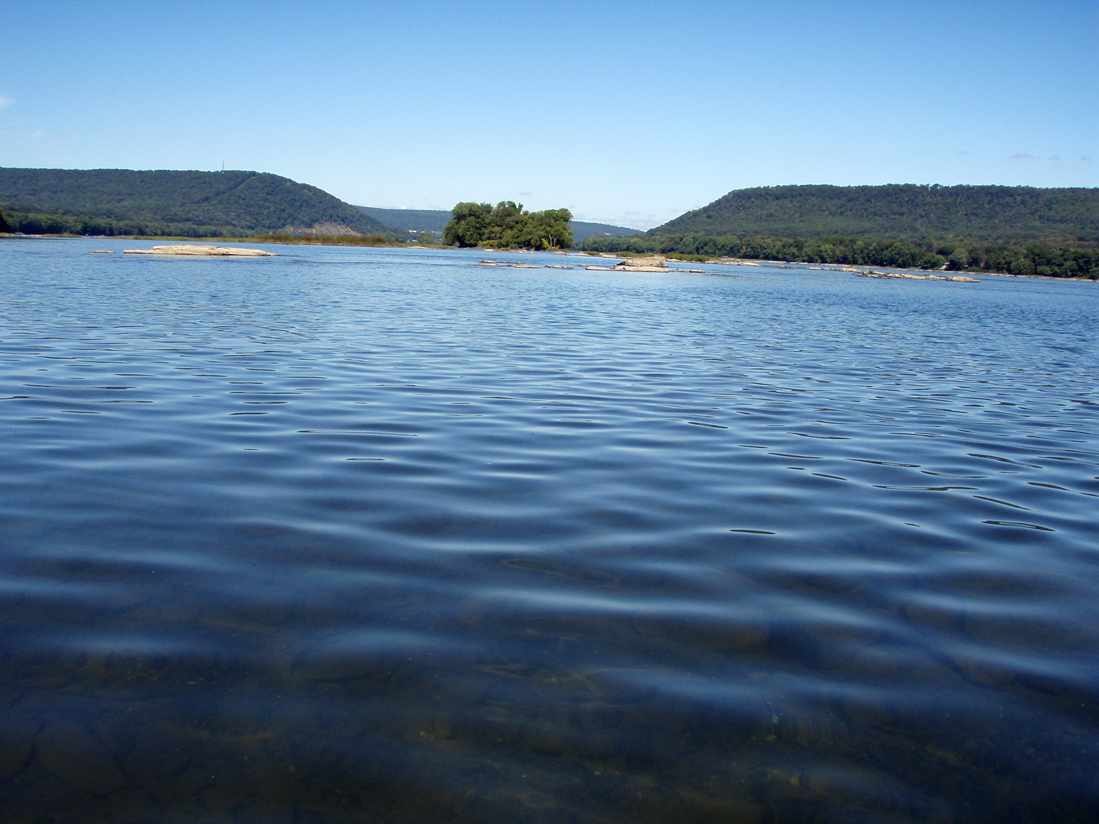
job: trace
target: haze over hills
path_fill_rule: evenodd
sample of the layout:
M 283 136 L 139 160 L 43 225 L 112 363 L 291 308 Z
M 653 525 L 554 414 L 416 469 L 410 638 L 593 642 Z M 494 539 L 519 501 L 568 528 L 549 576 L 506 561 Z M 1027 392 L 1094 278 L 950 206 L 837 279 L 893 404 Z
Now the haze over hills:
M 200 171 L 65 170 L 0 168 L 0 207 L 12 228 L 27 232 L 73 232 L 85 234 L 135 234 L 203 236 L 264 234 L 277 232 L 339 234 L 386 234 L 388 230 L 368 215 L 320 189 L 273 174 L 245 171 L 204 172 Z
M 871 237 L 913 241 L 931 238 L 964 237 L 986 242 L 1014 242 L 1041 241 L 1090 244 L 1099 243 L 1099 188 L 1044 188 L 993 186 L 952 186 L 895 184 L 876 186 L 844 186 L 810 185 L 766 187 L 735 190 L 701 208 L 687 213 L 646 233 L 651 236 L 695 234 L 706 236 L 765 236 L 791 238 Z
M 452 215 L 450 211 L 438 210 L 393 209 L 363 206 L 357 208 L 389 228 L 400 233 L 412 233 L 429 232 L 441 235 Z M 600 223 L 572 220 L 570 224 L 574 238 L 574 242 L 578 244 L 593 236 L 628 236 L 639 234 L 640 230 Z
M 441 234 L 451 216 L 451 211 L 437 210 L 403 209 L 360 206 L 356 206 L 357 209 L 393 231 L 403 234 L 413 232 L 427 232 Z

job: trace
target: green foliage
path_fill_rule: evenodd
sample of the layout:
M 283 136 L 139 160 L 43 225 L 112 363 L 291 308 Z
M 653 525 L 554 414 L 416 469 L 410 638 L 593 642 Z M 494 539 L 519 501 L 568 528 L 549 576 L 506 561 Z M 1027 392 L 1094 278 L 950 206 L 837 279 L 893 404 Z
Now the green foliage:
M 651 235 L 763 236 L 791 238 L 866 237 L 922 242 L 935 238 L 977 238 L 984 242 L 1016 243 L 1043 242 L 1064 246 L 1099 244 L 1099 188 L 1047 188 L 988 186 L 951 186 L 898 184 L 879 186 L 783 186 L 736 190 L 700 209 L 685 214 L 651 231 Z
M 129 234 L 210 237 L 296 231 L 331 230 L 363 233 L 386 233 L 387 229 L 372 218 L 320 189 L 274 175 L 245 171 L 208 172 L 180 171 L 70 170 L 0 168 L 0 198 L 14 230 L 30 233 Z
M 6 220 L 2 211 L 0 211 L 0 232 L 8 232 L 12 230 Z
M 425 234 L 435 235 L 442 237 L 446 226 L 452 216 L 452 212 L 439 210 L 389 209 L 374 207 L 357 206 L 357 208 L 395 232 L 411 234 L 417 240 L 423 240 Z M 638 234 L 638 230 L 606 224 L 572 220 L 568 223 L 574 235 L 574 242 L 582 242 L 594 235 L 627 236 Z
M 537 212 L 526 212 L 521 205 L 511 201 L 502 201 L 494 207 L 487 203 L 459 202 L 452 211 L 452 216 L 444 230 L 444 242 L 449 245 L 469 247 L 481 245 L 501 247 L 514 247 L 540 250 L 572 247 L 573 235 L 570 226 L 571 214 L 568 209 L 554 209 Z
M 470 247 L 478 245 L 485 237 L 492 212 L 492 207 L 488 204 L 480 204 L 472 202 L 460 202 L 452 209 L 452 217 L 444 229 L 444 242 L 449 245 L 456 245 L 462 247 Z
M 838 264 L 894 266 L 904 268 L 936 269 L 941 268 L 1066 277 L 1083 276 L 1099 279 L 1099 248 L 1066 247 L 1040 243 L 1014 244 L 989 243 L 973 240 L 964 244 L 920 242 L 880 238 L 829 237 L 817 239 L 759 236 L 671 234 L 667 235 L 642 235 L 629 238 L 590 238 L 584 245 L 585 250 L 597 252 L 659 253 L 689 256 L 722 257 Z
M 1047 189 L 994 186 L 926 186 L 904 185 L 846 187 L 828 186 L 787 186 L 738 190 L 647 233 L 631 238 L 590 238 L 583 247 L 592 251 L 623 251 L 859 265 L 881 265 L 911 268 L 996 271 L 1017 274 L 1099 277 L 1099 189 Z

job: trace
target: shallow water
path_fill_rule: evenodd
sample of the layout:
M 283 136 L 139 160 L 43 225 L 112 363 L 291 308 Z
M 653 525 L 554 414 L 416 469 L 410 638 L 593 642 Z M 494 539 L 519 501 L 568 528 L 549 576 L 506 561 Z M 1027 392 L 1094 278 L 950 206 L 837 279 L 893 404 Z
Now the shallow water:
M 1090 820 L 1099 810 L 1099 372 L 1099 285 L 987 277 L 980 285 L 869 281 L 838 272 L 710 267 L 707 276 L 479 268 L 481 253 L 285 247 L 280 258 L 245 260 L 140 259 L 87 254 L 136 242 L 0 241 L 0 619 L 0 812 L 5 820 L 169 821 Z

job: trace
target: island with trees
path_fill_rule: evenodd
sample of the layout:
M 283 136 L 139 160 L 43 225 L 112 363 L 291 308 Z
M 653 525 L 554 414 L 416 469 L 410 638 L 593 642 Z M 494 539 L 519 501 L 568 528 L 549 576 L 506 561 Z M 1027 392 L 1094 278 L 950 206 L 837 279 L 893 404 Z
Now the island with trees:
M 355 206 L 360 210 L 395 232 L 401 237 L 418 243 L 429 242 L 441 242 L 447 223 L 454 217 L 451 210 L 432 210 L 385 208 L 362 206 Z M 618 236 L 631 236 L 639 234 L 640 230 L 617 225 L 577 220 L 573 219 L 569 223 L 575 244 L 582 242 L 593 236 L 609 235 Z
M 452 217 L 444 229 L 444 243 L 461 247 L 487 246 L 501 248 L 520 248 L 536 250 L 566 249 L 573 245 L 573 236 L 570 224 L 572 216 L 568 209 L 555 209 L 533 212 L 526 211 L 521 204 L 510 201 L 502 201 L 493 206 L 489 203 L 459 202 L 452 211 Z

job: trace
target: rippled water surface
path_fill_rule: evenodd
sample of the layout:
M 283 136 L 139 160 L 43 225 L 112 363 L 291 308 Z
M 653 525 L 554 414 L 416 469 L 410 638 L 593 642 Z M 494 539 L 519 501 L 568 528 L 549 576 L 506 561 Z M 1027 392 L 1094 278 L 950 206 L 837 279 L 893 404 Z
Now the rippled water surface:
M 136 242 L 0 240 L 0 702 L 0 813 L 5 821 L 632 821 L 1091 820 L 1099 808 L 1099 285 L 990 278 L 977 285 L 867 281 L 842 273 L 745 267 L 666 275 L 479 268 L 480 253 L 282 247 L 279 258 L 243 260 L 150 259 L 88 253 Z

